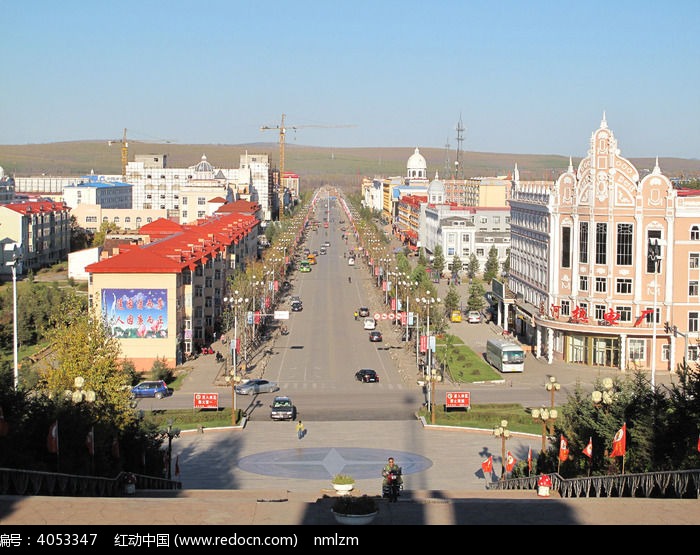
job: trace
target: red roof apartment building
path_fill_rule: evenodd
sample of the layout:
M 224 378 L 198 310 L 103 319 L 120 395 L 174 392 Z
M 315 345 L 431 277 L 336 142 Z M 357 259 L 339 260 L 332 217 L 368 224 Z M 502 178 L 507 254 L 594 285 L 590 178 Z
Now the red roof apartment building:
M 246 261 L 257 256 L 257 238 L 261 221 L 254 216 L 256 203 L 244 203 L 252 205 L 240 212 L 221 211 L 193 225 L 180 225 L 166 219 L 159 219 L 141 228 L 140 233 L 151 238 L 151 242 L 143 245 L 126 245 L 116 256 L 88 265 L 90 308 L 102 317 L 120 343 L 123 357 L 133 362 L 138 371 L 149 371 L 156 360 L 163 360 L 171 367 L 182 362 L 188 354 L 211 342 L 217 322 L 222 314 L 227 279 L 237 268 L 244 269 Z

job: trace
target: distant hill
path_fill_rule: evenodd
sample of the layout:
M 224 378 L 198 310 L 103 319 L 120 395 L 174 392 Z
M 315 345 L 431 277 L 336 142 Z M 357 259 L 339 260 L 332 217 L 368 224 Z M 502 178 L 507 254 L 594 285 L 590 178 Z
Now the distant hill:
M 357 186 L 362 178 L 406 176 L 406 164 L 416 146 L 384 148 L 339 148 L 304 146 L 286 143 L 285 148 L 285 170 L 300 174 L 303 189 L 315 188 L 323 184 L 334 184 L 344 188 Z M 121 144 L 115 143 L 110 146 L 104 141 L 75 141 L 28 145 L 0 145 L 0 164 L 7 174 L 18 176 L 47 175 L 59 176 L 97 174 L 119 174 L 121 170 Z M 128 159 L 132 162 L 136 154 L 166 154 L 169 167 L 186 167 L 198 164 L 203 154 L 215 168 L 238 168 L 242 153 L 268 154 L 274 167 L 279 164 L 279 145 L 275 143 L 254 143 L 246 145 L 202 144 L 159 144 L 135 141 L 129 141 Z M 517 162 L 521 180 L 553 180 L 568 167 L 568 156 L 472 152 L 462 152 L 463 177 L 509 175 Z M 418 147 L 427 161 L 429 178 L 449 178 L 447 167 L 454 168 L 455 151 L 446 153 L 444 149 Z M 659 162 L 662 172 L 669 177 L 700 178 L 700 159 L 661 158 Z M 641 174 L 654 167 L 655 158 L 629 158 Z M 575 166 L 581 161 L 579 157 L 572 160 Z

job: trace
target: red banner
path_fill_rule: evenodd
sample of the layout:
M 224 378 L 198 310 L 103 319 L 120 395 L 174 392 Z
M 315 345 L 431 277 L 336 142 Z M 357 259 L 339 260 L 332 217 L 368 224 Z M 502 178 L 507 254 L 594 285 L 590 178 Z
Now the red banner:
M 427 351 L 428 343 L 428 336 L 422 335 L 420 337 L 419 348 L 419 352 L 423 353 Z

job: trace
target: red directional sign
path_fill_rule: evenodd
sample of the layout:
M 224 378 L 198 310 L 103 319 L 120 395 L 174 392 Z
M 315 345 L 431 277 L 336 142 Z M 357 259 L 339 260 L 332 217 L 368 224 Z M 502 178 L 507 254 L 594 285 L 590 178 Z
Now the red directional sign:
M 456 391 L 458 392 L 446 392 L 446 408 L 470 408 L 470 392 Z
M 207 409 L 218 409 L 218 393 L 194 393 L 194 408 Z

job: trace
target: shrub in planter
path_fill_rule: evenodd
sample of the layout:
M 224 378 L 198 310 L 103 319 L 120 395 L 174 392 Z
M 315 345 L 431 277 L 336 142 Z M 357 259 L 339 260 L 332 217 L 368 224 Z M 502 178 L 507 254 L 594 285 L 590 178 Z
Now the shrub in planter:
M 375 497 L 371 497 L 366 495 L 360 496 L 345 496 L 339 497 L 333 502 L 332 511 L 337 514 L 346 515 L 366 515 L 374 513 L 378 511 L 378 505 Z
M 343 474 L 336 474 L 332 480 L 332 484 L 343 485 L 350 485 L 356 483 L 353 477 L 349 475 Z

